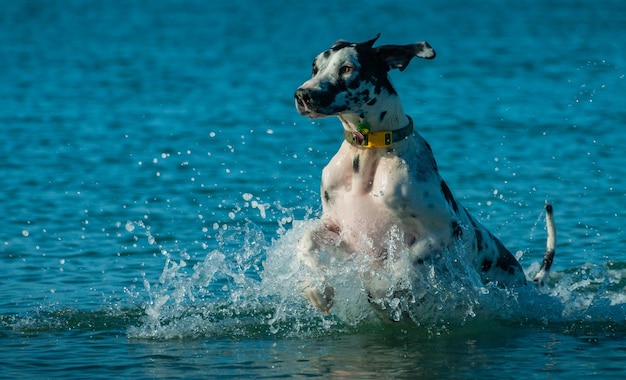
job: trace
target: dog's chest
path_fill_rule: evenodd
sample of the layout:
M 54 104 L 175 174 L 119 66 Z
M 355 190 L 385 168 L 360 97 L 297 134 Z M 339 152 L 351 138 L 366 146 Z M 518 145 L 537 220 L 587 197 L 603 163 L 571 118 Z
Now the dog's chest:
M 398 210 L 403 203 L 402 199 L 409 181 L 406 164 L 402 158 L 383 150 L 370 150 L 356 149 L 344 145 L 323 170 L 321 191 L 324 216 L 341 233 L 343 238 L 353 249 L 360 250 L 379 251 L 381 241 L 389 238 L 384 235 L 389 233 L 389 226 L 397 225 L 401 230 L 403 221 Z

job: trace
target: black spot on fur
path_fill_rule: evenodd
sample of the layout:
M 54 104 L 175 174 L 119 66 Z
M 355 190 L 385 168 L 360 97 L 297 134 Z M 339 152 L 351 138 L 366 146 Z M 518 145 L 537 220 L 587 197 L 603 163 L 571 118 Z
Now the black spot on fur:
M 507 255 L 502 255 L 498 258 L 496 262 L 496 266 L 501 269 L 510 274 L 515 274 L 516 270 L 519 265 L 515 259 L 511 254 Z
M 452 223 L 453 236 L 457 239 L 458 239 L 462 236 L 463 232 L 463 231 L 458 222 L 454 221 Z
M 387 111 L 383 111 L 383 113 L 382 111 L 379 117 L 379 118 L 381 122 L 385 117 L 387 113 Z
M 367 103 L 367 105 L 371 106 L 375 104 L 377 102 L 377 98 L 373 97 L 375 98 L 370 99 Z
M 369 46 L 361 44 L 357 44 L 356 48 L 358 55 L 358 59 L 361 65 L 358 79 L 361 83 L 367 81 L 373 83 L 375 90 L 375 94 L 380 94 L 383 88 L 390 94 L 396 94 L 396 91 L 391 83 L 387 74 L 389 67 L 383 60 L 378 59 L 374 49 Z
M 497 249 L 499 253 L 499 256 L 496 262 L 496 266 L 501 269 L 510 274 L 515 274 L 516 271 L 522 271 L 521 266 L 510 251 L 496 238 L 490 234 L 490 236 L 496 244 Z
M 348 84 L 348 88 L 355 90 L 356 89 L 360 87 L 361 85 L 358 80 L 354 80 L 356 81 L 353 81 Z
M 476 241 L 478 252 L 482 252 L 484 249 L 483 242 L 483 238 L 481 230 L 475 229 Z
M 298 90 L 299 94 L 305 103 L 306 102 L 311 108 L 318 109 L 327 110 L 327 112 L 338 112 L 345 111 L 348 105 L 338 105 L 332 104 L 335 102 L 337 94 L 347 92 L 345 81 L 341 80 L 336 83 L 325 83 L 321 89 L 304 89 Z
M 329 203 L 331 198 L 328 192 L 326 191 L 324 191 L 324 201 L 325 199 L 326 203 Z
M 347 41 L 341 40 L 337 41 L 336 41 L 331 48 L 331 50 L 336 51 L 342 49 L 342 48 L 354 45 L 353 43 Z
M 481 265 L 481 270 L 484 272 L 488 271 L 491 267 L 493 263 L 493 261 L 488 259 L 484 259 Z
M 441 181 L 441 189 L 446 200 L 452 207 L 455 213 L 458 213 L 459 209 L 458 210 L 458 205 L 454 199 L 452 194 L 445 181 Z
M 352 165 L 353 167 L 353 171 L 356 173 L 358 173 L 360 169 L 360 155 L 358 154 L 354 157 Z

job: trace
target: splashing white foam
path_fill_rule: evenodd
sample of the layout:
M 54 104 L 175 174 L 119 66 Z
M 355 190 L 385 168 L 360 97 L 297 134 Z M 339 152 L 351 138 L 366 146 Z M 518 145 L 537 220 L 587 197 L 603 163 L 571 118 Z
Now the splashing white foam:
M 330 259 L 326 279 L 335 288 L 335 302 L 329 316 L 325 316 L 301 297 L 304 283 L 310 282 L 311 270 L 297 260 L 295 252 L 300 237 L 317 225 L 317 220 L 294 221 L 290 230 L 284 227 L 293 219 L 282 216 L 279 221 L 280 238 L 267 242 L 261 230 L 252 223 L 219 231 L 219 248 L 208 253 L 203 261 L 193 262 L 186 252 L 172 253 L 164 251 L 165 265 L 158 281 L 143 280 L 148 299 L 142 306 L 145 314 L 140 325 L 128 330 L 131 337 L 170 338 L 208 336 L 309 336 L 402 322 L 440 332 L 452 326 L 461 326 L 473 320 L 499 320 L 528 321 L 546 324 L 579 321 L 624 321 L 626 298 L 623 294 L 626 281 L 626 264 L 588 265 L 582 268 L 553 273 L 548 286 L 538 288 L 533 285 L 511 289 L 502 289 L 493 284 L 483 285 L 474 269 L 463 258 L 463 247 L 455 247 L 453 252 L 445 252 L 431 261 L 415 266 L 411 265 L 401 249 L 396 249 L 390 244 L 389 258 L 383 267 L 373 270 L 367 261 L 353 257 L 347 260 Z M 527 269 L 530 278 L 539 268 L 536 262 Z M 370 289 L 386 289 L 376 293 Z

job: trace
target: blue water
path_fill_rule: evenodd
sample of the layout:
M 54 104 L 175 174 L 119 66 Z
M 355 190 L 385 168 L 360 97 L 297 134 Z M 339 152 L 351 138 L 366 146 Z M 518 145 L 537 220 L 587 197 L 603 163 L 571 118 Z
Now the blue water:
M 626 118 L 626 4 L 617 0 L 480 1 L 294 2 L 237 0 L 227 1 L 7 1 L 0 10 L 0 265 L 0 378 L 205 378 L 218 377 L 445 378 L 566 378 L 589 376 L 624 378 L 626 353 L 626 235 L 624 230 Z M 292 91 L 309 76 L 311 59 L 339 38 L 360 41 L 382 32 L 381 44 L 404 44 L 426 39 L 438 52 L 435 61 L 416 61 L 405 71 L 391 73 L 406 110 L 435 151 L 441 172 L 458 199 L 516 253 L 528 274 L 536 270 L 544 247 L 543 204 L 547 199 L 554 204 L 558 232 L 557 257 L 547 288 L 510 291 L 435 283 L 434 303 L 417 319 L 395 324 L 372 315 L 351 269 L 334 274 L 345 280 L 337 286 L 340 301 L 329 317 L 317 313 L 295 291 L 301 272 L 292 256 L 296 240 L 319 218 L 319 172 L 337 149 L 343 136 L 337 119 L 311 121 L 296 114 Z

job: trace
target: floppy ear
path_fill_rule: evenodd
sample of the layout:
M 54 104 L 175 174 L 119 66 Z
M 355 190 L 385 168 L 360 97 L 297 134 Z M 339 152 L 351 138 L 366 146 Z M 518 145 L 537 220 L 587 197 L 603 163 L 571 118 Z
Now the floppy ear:
M 407 67 L 411 60 L 415 56 L 426 59 L 431 59 L 435 58 L 436 54 L 433 48 L 426 42 L 423 41 L 417 43 L 406 45 L 385 45 L 375 48 L 375 54 L 383 61 L 387 63 L 389 70 L 398 68 L 401 72 Z

